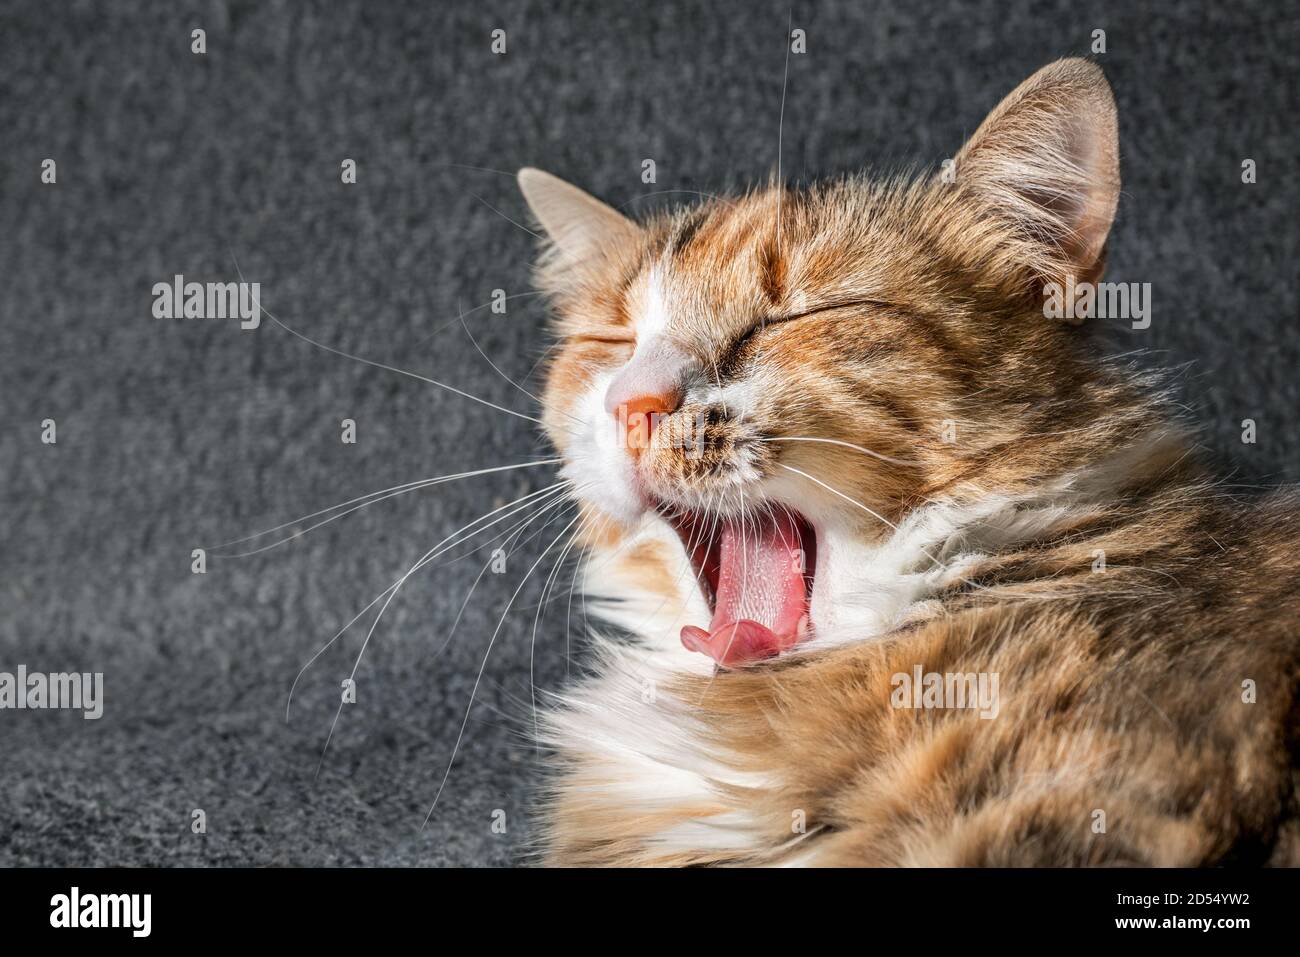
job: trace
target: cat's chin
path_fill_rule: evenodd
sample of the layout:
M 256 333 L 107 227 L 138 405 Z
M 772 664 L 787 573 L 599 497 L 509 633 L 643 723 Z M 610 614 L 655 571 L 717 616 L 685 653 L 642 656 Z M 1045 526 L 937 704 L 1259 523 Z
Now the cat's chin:
M 783 653 L 811 634 L 810 609 L 816 565 L 816 533 L 811 523 L 798 512 L 778 504 L 740 518 L 666 509 L 660 510 L 681 540 L 713 617 L 705 627 L 695 623 L 681 629 L 681 642 L 688 650 L 705 654 L 724 667 L 736 667 Z

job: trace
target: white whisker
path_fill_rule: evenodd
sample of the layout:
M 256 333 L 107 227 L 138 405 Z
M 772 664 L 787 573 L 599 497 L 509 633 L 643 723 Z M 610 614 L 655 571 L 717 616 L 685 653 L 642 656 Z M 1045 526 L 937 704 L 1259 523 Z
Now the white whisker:
M 437 380 L 390 365 L 355 355 L 319 342 L 289 327 L 258 301 L 255 306 L 277 325 L 294 336 L 320 349 L 351 360 L 419 380 L 499 411 L 540 425 L 542 420 L 496 404 Z M 235 265 L 237 273 L 243 282 L 243 276 L 236 259 Z
M 535 503 L 529 501 L 540 496 L 554 494 L 569 483 L 561 482 L 544 489 L 533 492 L 481 516 L 445 538 L 432 550 L 426 554 L 424 558 L 437 557 L 434 552 L 438 547 L 501 511 L 514 508 L 513 510 L 476 530 L 467 537 L 471 537 Z M 393 589 L 397 587 L 404 578 L 400 578 L 377 595 L 338 632 L 313 655 L 297 674 L 291 686 L 286 704 L 286 721 L 289 720 L 293 694 L 299 681 L 312 664 L 345 633 L 363 615 Z M 467 539 L 462 537 L 447 547 L 453 547 Z
M 542 236 L 513 219 L 492 205 L 472 191 L 467 190 L 467 192 L 482 204 L 508 222 L 520 229 L 528 233 L 537 239 L 542 240 Z
M 462 316 L 461 325 L 466 335 L 478 353 L 497 375 L 521 393 L 536 402 L 539 406 L 544 405 L 543 400 L 504 373 L 483 350 L 479 345 Z M 582 422 L 577 417 L 563 410 L 559 410 L 560 414 L 575 422 Z
M 901 465 L 914 465 L 919 464 L 914 460 L 907 460 L 894 458 L 853 443 L 835 439 L 804 436 L 777 436 L 759 439 L 762 442 L 806 442 L 823 443 L 848 448 L 883 461 Z
M 464 612 L 484 574 L 495 559 L 495 555 L 490 557 L 483 565 L 467 593 L 460 607 L 446 638 L 433 656 L 434 661 L 438 658 L 450 643 L 456 632 Z M 505 536 L 515 538 L 532 522 L 554 506 L 562 504 L 565 500 L 561 497 L 548 502 L 545 507 L 514 526 L 505 533 L 477 547 L 476 551 L 481 549 Z M 536 537 L 550 523 L 546 524 L 525 541 L 516 543 L 507 542 L 507 556 Z
M 232 558 L 245 557 L 262 552 L 286 543 L 364 507 L 416 490 L 463 479 L 529 467 L 558 464 L 563 460 L 557 458 L 536 461 L 469 471 L 421 480 L 366 494 L 342 503 L 322 509 L 259 532 L 215 546 L 210 546 L 210 551 L 250 541 L 295 525 L 313 518 L 360 502 L 360 504 L 269 545 L 245 552 L 212 556 L 216 558 Z
M 898 526 L 868 507 L 809 474 L 789 465 L 779 463 L 782 467 L 811 481 L 844 500 L 868 513 L 879 521 L 897 531 Z
M 366 635 L 349 676 L 349 680 L 354 680 L 368 645 L 381 619 L 407 579 L 430 561 L 433 556 L 431 549 L 405 573 L 388 591 L 388 596 L 377 614 Z M 341 699 L 321 753 L 316 770 L 316 777 L 318 777 L 330 742 L 342 710 L 342 699 Z M 553 503 L 549 503 L 530 518 L 529 523 L 549 509 Z M 563 498 L 558 496 L 557 501 L 564 502 Z
M 576 515 L 546 548 L 525 574 L 506 606 L 490 639 L 472 689 L 469 701 L 444 775 L 429 811 L 422 826 L 422 830 L 426 827 L 436 808 L 452 769 L 469 720 L 477 690 L 481 683 L 490 653 L 499 634 L 506 615 L 526 583 L 531 574 L 554 546 L 581 517 Z

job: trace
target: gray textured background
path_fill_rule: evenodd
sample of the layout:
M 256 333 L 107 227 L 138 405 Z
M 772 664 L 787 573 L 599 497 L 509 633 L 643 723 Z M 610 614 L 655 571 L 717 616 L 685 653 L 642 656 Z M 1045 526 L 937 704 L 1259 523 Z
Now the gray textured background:
M 66 713 L 0 712 L 0 864 L 504 864 L 526 860 L 536 757 L 526 739 L 531 613 L 509 617 L 494 650 L 439 812 L 422 833 L 492 627 L 535 550 L 480 586 L 452 647 L 433 655 L 478 567 L 473 559 L 413 577 L 390 610 L 359 671 L 359 704 L 344 712 L 318 780 L 312 779 L 339 692 L 363 634 L 350 634 L 306 674 L 289 724 L 283 710 L 292 676 L 328 637 L 437 539 L 498 501 L 546 480 L 517 473 L 403 495 L 257 557 L 212 562 L 206 577 L 189 574 L 189 552 L 397 482 L 533 457 L 543 448 L 531 426 L 419 383 L 316 350 L 265 321 L 261 329 L 150 318 L 151 285 L 178 272 L 197 280 L 257 279 L 268 309 L 321 342 L 455 383 L 515 409 L 529 404 L 481 361 L 453 318 L 497 289 L 526 293 L 533 240 L 484 203 L 521 222 L 525 211 L 509 176 L 460 167 L 545 166 L 634 211 L 664 200 L 654 189 L 714 190 L 765 176 L 775 163 L 788 3 L 474 3 L 0 3 L 0 464 L 0 669 L 104 671 L 107 714 L 96 723 Z M 1002 94 L 1049 59 L 1086 50 L 1094 27 L 1108 30 L 1105 66 L 1120 102 L 1124 194 L 1112 246 L 1110 279 L 1153 283 L 1154 323 L 1146 333 L 1119 331 L 1098 348 L 1151 350 L 1148 363 L 1184 367 L 1178 383 L 1205 425 L 1206 442 L 1246 483 L 1300 480 L 1297 283 L 1297 17 L 1282 4 L 1065 3 L 795 3 L 810 52 L 791 59 L 783 168 L 793 178 L 949 156 Z M 519 297 L 504 317 L 480 310 L 468 320 L 484 349 L 509 376 L 526 376 L 546 344 L 540 305 Z M 554 687 L 566 671 L 562 604 L 535 649 L 538 686 Z M 1259 421 L 1258 445 L 1237 441 L 1242 417 Z M 508 56 L 489 55 L 492 28 L 508 30 Z M 207 56 L 188 52 L 192 27 L 208 30 Z M 57 186 L 38 183 L 42 158 L 58 160 Z M 339 184 L 342 158 L 358 160 L 359 184 Z M 359 444 L 339 443 L 341 418 L 359 422 Z M 44 417 L 58 420 L 58 446 L 38 442 Z M 1258 161 L 1259 183 L 1239 183 L 1241 158 Z M 658 185 L 640 183 L 642 158 L 658 161 Z M 189 833 L 194 807 L 208 812 L 208 834 Z M 490 830 L 496 808 L 506 811 L 507 834 Z

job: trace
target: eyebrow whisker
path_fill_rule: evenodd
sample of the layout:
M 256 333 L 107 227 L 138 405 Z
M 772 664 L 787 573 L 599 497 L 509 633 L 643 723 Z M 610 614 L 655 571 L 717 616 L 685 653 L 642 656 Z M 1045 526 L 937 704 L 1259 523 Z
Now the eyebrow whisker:
M 542 421 L 537 418 L 496 404 L 443 382 L 400 368 L 353 354 L 324 344 L 292 328 L 283 322 L 258 300 L 257 307 L 278 326 L 298 338 L 322 350 L 351 360 L 422 381 L 493 409 L 497 411 L 541 425 Z M 235 265 L 237 274 L 243 282 L 243 275 L 236 259 Z

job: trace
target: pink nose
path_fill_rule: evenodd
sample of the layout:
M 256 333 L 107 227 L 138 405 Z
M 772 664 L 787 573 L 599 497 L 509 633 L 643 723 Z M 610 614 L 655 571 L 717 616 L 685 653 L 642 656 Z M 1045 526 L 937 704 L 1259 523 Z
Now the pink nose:
M 628 450 L 635 452 L 648 447 L 656 418 L 676 411 L 681 401 L 681 385 L 688 360 L 684 353 L 664 339 L 652 339 L 639 346 L 633 356 L 611 382 L 605 396 L 605 410 L 615 416 L 624 427 Z
M 677 406 L 676 396 L 649 394 L 634 397 L 620 404 L 615 413 L 619 418 L 625 430 L 626 446 L 630 451 L 636 452 L 649 447 L 652 432 L 657 424 L 656 418 L 671 413 Z

